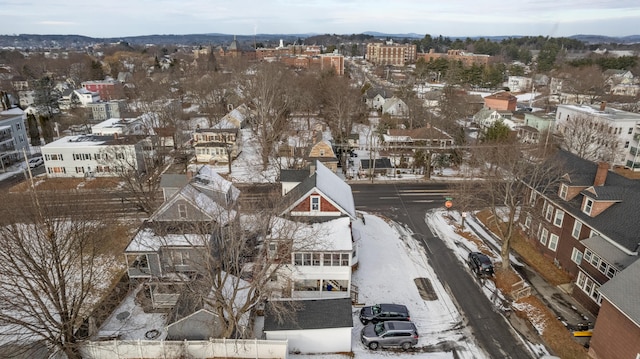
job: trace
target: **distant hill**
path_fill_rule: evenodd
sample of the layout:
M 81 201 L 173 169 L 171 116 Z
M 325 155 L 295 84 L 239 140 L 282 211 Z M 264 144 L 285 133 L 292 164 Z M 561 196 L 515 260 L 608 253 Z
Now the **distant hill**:
M 55 48 L 78 49 L 101 43 L 117 43 L 122 42 L 134 45 L 145 45 L 149 44 L 160 45 L 214 46 L 227 45 L 236 38 L 241 47 L 248 48 L 262 45 L 266 47 L 277 46 L 281 38 L 286 43 L 303 43 L 323 45 L 335 45 L 343 43 L 363 43 L 382 38 L 390 38 L 396 40 L 416 40 L 421 39 L 426 35 L 414 33 L 386 33 L 370 31 L 359 34 L 315 34 L 311 33 L 291 34 L 275 34 L 235 35 L 216 33 L 192 34 L 179 35 L 169 34 L 159 34 L 139 36 L 103 38 L 95 38 L 79 35 L 50 35 L 34 34 L 0 35 L 0 48 L 47 49 Z M 623 45 L 640 44 L 640 35 L 635 35 L 620 37 L 613 37 L 598 35 L 581 35 L 568 37 L 591 45 L 604 44 L 608 45 L 613 43 Z M 468 36 L 472 39 L 484 38 L 491 41 L 499 42 L 508 38 L 524 37 L 520 35 L 505 35 L 503 36 Z M 452 40 L 468 38 L 466 37 L 448 37 Z M 440 36 L 431 34 L 432 37 Z
M 570 38 L 578 40 L 584 42 L 588 44 L 608 44 L 612 43 L 621 44 L 635 44 L 640 43 L 640 35 L 632 35 L 621 37 L 614 37 L 598 35 L 588 35 L 580 34 L 576 35 L 570 36 Z

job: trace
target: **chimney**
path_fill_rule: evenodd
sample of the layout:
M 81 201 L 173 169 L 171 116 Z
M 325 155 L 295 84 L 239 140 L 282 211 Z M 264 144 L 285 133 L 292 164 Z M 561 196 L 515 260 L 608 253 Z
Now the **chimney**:
M 602 101 L 600 105 L 600 111 L 605 111 L 607 103 L 606 101 Z
M 606 162 L 600 162 L 599 161 L 597 170 L 594 181 L 594 186 L 603 186 L 605 183 L 609 167 L 609 164 Z

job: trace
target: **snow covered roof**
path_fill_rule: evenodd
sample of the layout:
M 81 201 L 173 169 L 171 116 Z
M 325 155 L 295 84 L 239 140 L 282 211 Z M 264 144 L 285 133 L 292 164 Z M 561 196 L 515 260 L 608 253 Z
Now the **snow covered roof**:
M 208 234 L 172 234 L 160 235 L 155 233 L 152 228 L 145 228 L 137 232 L 136 234 L 125 250 L 125 252 L 157 252 L 162 247 L 168 246 L 175 247 L 205 246 L 208 240 Z
M 297 222 L 275 216 L 273 221 L 270 238 L 275 239 L 284 239 L 286 238 L 294 240 L 294 251 L 298 250 L 329 251 L 351 251 L 353 247 L 350 222 L 349 217 L 343 217 L 329 221 L 316 223 L 307 223 Z
M 316 161 L 316 188 L 326 195 L 332 200 L 342 207 L 353 219 L 356 215 L 355 210 L 355 205 L 351 188 L 350 186 L 328 168 L 319 161 Z

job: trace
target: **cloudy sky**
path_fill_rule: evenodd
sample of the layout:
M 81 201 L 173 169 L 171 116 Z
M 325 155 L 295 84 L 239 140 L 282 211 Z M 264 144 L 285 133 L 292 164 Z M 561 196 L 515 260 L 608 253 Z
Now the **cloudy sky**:
M 640 33 L 640 1 L 636 0 L 446 0 L 442 1 L 416 0 L 128 0 L 91 1 L 62 0 L 0 0 L 0 8 L 3 14 L 0 23 L 0 34 L 76 34 L 97 37 L 116 37 L 157 34 L 220 33 L 242 35 L 257 33 L 283 34 L 324 33 L 348 34 L 369 31 L 457 36 L 523 35 L 566 36 L 577 34 L 591 34 L 621 36 Z

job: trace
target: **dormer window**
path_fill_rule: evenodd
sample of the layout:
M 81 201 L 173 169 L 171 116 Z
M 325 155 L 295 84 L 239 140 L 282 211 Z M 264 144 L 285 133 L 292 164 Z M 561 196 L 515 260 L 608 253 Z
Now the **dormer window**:
M 593 200 L 589 198 L 585 198 L 583 209 L 582 209 L 585 214 L 590 215 L 593 207 L 594 202 Z
M 568 187 L 566 184 L 561 184 L 560 189 L 559 195 L 561 199 L 565 200 L 567 199 Z

